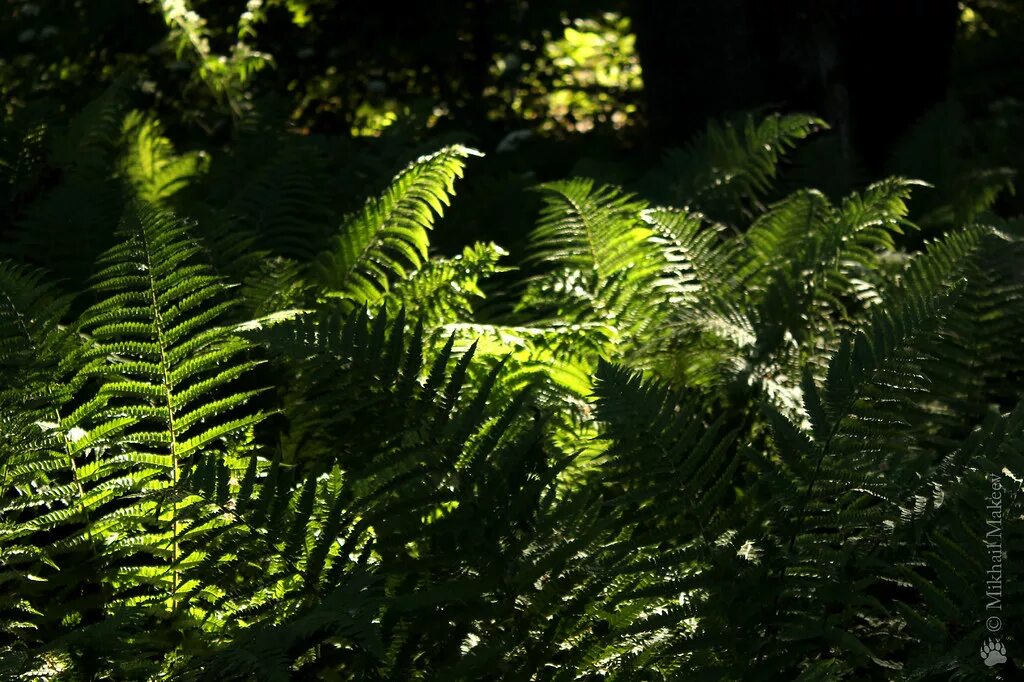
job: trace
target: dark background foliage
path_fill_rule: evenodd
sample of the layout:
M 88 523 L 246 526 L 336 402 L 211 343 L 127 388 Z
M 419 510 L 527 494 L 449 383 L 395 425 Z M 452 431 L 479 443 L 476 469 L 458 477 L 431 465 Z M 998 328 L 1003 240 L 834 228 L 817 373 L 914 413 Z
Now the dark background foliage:
M 685 145 L 709 120 L 758 109 L 815 112 L 834 128 L 806 154 L 816 165 L 805 174 L 838 194 L 879 173 L 910 171 L 894 155 L 916 124 L 942 103 L 954 102 L 959 111 L 954 130 L 930 132 L 932 154 L 986 156 L 1002 165 L 1017 133 L 1024 88 L 1015 60 L 1024 28 L 1024 10 L 1013 0 L 918 0 L 835 2 L 730 0 L 726 2 L 667 3 L 642 0 L 529 2 L 434 0 L 411 3 L 313 0 L 213 1 L 162 4 L 158 2 L 50 0 L 6 3 L 0 25 L 0 81 L 7 128 L 28 120 L 67 117 L 128 72 L 135 106 L 156 110 L 178 148 L 204 148 L 229 141 L 237 119 L 253 108 L 276 115 L 301 134 L 345 138 L 384 135 L 392 140 L 374 150 L 391 172 L 405 149 L 434 140 L 456 139 L 489 151 L 516 130 L 536 133 L 514 154 L 489 158 L 469 190 L 487 193 L 510 176 L 531 175 L 530 181 L 562 177 L 576 170 L 629 183 L 667 149 Z M 616 85 L 571 77 L 545 50 L 574 22 L 608 14 L 628 23 L 605 22 L 595 31 L 635 32 L 635 76 Z M 209 59 L 227 58 L 224 72 L 196 76 L 203 59 L 178 26 L 162 20 L 180 4 L 200 16 Z M 57 181 L 52 171 L 4 196 L 5 233 L 9 235 L 29 200 Z M 475 236 L 506 238 L 517 207 L 499 201 L 500 210 L 463 230 Z M 576 98 L 555 115 L 545 101 L 555 89 L 573 90 Z M 623 58 L 622 43 L 611 42 L 601 59 Z M 457 231 L 441 245 L 453 246 L 466 241 Z

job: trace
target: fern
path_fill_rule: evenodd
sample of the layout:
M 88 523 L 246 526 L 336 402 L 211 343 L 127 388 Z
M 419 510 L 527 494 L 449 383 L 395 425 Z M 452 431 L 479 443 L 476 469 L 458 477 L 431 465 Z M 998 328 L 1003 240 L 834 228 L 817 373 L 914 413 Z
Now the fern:
M 188 243 L 186 231 L 170 217 L 144 208 L 127 217 L 123 229 L 126 240 L 102 259 L 96 288 L 108 297 L 82 314 L 82 330 L 97 342 L 97 351 L 113 359 L 107 371 L 112 375 L 100 390 L 116 404 L 108 409 L 139 421 L 123 441 L 134 445 L 125 458 L 168 480 L 172 490 L 178 485 L 185 467 L 196 455 L 258 422 L 260 414 L 243 410 L 256 390 L 223 390 L 256 364 L 244 357 L 247 346 L 214 324 L 229 304 L 217 300 L 223 286 L 201 266 L 187 264 L 199 248 Z M 153 534 L 151 550 L 159 556 L 167 554 L 172 568 L 168 593 L 173 603 L 183 583 L 179 575 L 181 526 L 176 503 L 168 509 L 145 499 L 136 514 L 154 514 L 169 525 Z M 138 578 L 164 577 L 140 566 Z M 216 390 L 219 395 L 213 401 L 208 397 Z
M 625 348 L 652 322 L 652 311 L 663 300 L 655 285 L 662 268 L 658 253 L 651 241 L 652 231 L 638 218 L 645 204 L 613 187 L 594 188 L 593 181 L 579 179 L 541 186 L 549 196 L 537 226 L 531 234 L 531 260 L 540 272 L 528 281 L 518 306 L 521 311 L 530 310 L 535 317 L 566 320 L 575 324 L 600 323 L 614 327 L 622 335 Z
M 462 176 L 464 159 L 478 153 L 466 147 L 453 146 L 418 160 L 401 172 L 382 196 L 367 203 L 363 210 L 343 227 L 328 250 L 318 258 L 316 268 L 317 280 L 326 295 L 363 304 L 377 302 L 389 288 L 392 279 L 403 278 L 412 270 L 419 269 L 427 258 L 428 230 L 432 227 L 435 214 L 440 216 L 452 193 L 455 179 Z
M 915 248 L 916 181 L 891 177 L 835 202 L 810 186 L 783 195 L 772 187 L 789 148 L 821 124 L 808 116 L 772 117 L 743 128 L 714 125 L 677 166 L 678 208 L 587 179 L 543 183 L 541 211 L 518 275 L 497 245 L 478 243 L 449 258 L 431 253 L 428 237 L 472 151 L 456 145 L 416 160 L 334 233 L 328 227 L 353 204 L 333 191 L 359 175 L 368 184 L 390 160 L 362 158 L 336 172 L 328 138 L 281 133 L 260 108 L 239 118 L 235 137 L 213 155 L 176 152 L 169 131 L 113 91 L 70 125 L 46 129 L 66 178 L 20 214 L 32 238 L 8 248 L 21 258 L 0 263 L 0 673 L 13 679 L 889 679 L 976 679 L 985 667 L 976 652 L 985 631 L 986 507 L 994 484 L 1003 494 L 1004 643 L 1012 656 L 1018 641 L 1021 516 L 1021 237 L 1013 221 L 960 227 Z M 62 281 L 86 259 L 24 253 L 29 243 L 68 228 L 48 204 L 69 196 L 94 198 L 92 222 L 111 240 L 80 297 L 62 294 Z M 984 216 L 994 194 L 986 189 L 964 203 L 962 216 Z M 15 158 L 0 173 L 33 173 Z M 54 277 L 24 262 L 54 264 Z
M 208 242 L 216 262 L 240 279 L 247 274 L 255 252 L 266 251 L 271 255 L 307 262 L 326 246 L 336 214 L 328 188 L 328 158 L 316 141 L 265 129 L 256 123 L 253 130 L 244 129 L 239 133 L 236 146 L 227 153 L 213 156 L 210 166 L 211 181 L 197 211 L 201 211 L 200 235 Z
M 6 394 L 16 390 L 24 396 L 31 396 L 35 391 L 30 387 L 37 382 L 50 380 L 57 364 L 74 343 L 61 324 L 69 308 L 68 297 L 61 294 L 53 284 L 47 281 L 44 274 L 24 266 L 3 262 L 0 266 L 0 353 L 0 373 Z
M 122 118 L 127 110 L 126 78 L 114 80 L 105 92 L 72 117 L 64 126 L 53 126 L 49 138 L 49 157 L 64 177 L 64 181 L 49 189 L 42 198 L 28 205 L 22 214 L 16 242 L 3 248 L 9 254 L 28 254 L 31 262 L 79 282 L 87 278 L 92 260 L 113 242 L 111 226 L 116 223 L 121 211 L 122 189 L 114 173 L 121 146 Z
M 657 185 L 667 189 L 665 198 L 673 203 L 704 211 L 721 220 L 739 220 L 747 210 L 759 208 L 759 200 L 770 188 L 784 155 L 799 142 L 817 130 L 827 127 L 821 119 L 801 114 L 767 116 L 759 121 L 752 116 L 747 116 L 740 130 L 738 125 L 710 121 L 705 132 L 699 135 L 685 148 L 669 152 L 662 168 L 657 175 Z
M 202 169 L 205 153 L 199 152 L 177 155 L 170 141 L 164 136 L 159 121 L 138 111 L 133 111 L 126 116 L 123 123 L 123 136 L 130 142 L 122 160 L 122 174 L 132 186 L 139 200 L 154 204 L 165 202 L 190 184 L 195 183 Z
M 401 646 L 407 625 L 423 613 L 441 609 L 458 623 L 450 631 L 415 635 L 431 666 L 453 666 L 462 676 L 483 670 L 496 656 L 506 657 L 528 642 L 506 629 L 511 594 L 529 588 L 545 572 L 542 557 L 558 550 L 535 537 L 546 523 L 535 515 L 536 498 L 557 472 L 532 445 L 538 433 L 522 420 L 522 397 L 493 414 L 486 404 L 499 368 L 475 394 L 460 400 L 473 351 L 466 353 L 452 366 L 451 343 L 428 365 L 423 365 L 421 332 L 407 337 L 401 320 L 373 319 L 363 310 L 343 320 L 325 313 L 272 327 L 266 334 L 272 348 L 287 349 L 299 366 L 315 368 L 309 399 L 325 405 L 337 404 L 335 396 L 365 385 L 377 408 L 360 416 L 358 432 L 348 427 L 350 416 L 324 413 L 319 429 L 349 441 L 335 460 L 344 468 L 319 479 L 315 476 L 291 483 L 298 470 L 275 461 L 263 482 L 254 477 L 258 467 L 251 462 L 238 487 L 240 497 L 255 497 L 255 502 L 231 504 L 231 514 L 246 520 L 217 534 L 217 550 L 233 556 L 251 544 L 235 534 L 264 526 L 251 560 L 261 566 L 259 580 L 249 585 L 248 598 L 263 602 L 275 581 L 298 580 L 303 587 L 287 591 L 261 629 L 244 634 L 209 663 L 211 669 L 240 678 L 294 667 L 311 673 L 327 663 L 353 674 L 379 664 L 389 675 L 416 676 L 424 661 L 410 659 Z M 353 641 L 354 647 L 336 657 L 302 663 L 300 655 L 323 636 Z M 207 499 L 233 495 L 217 481 L 230 481 L 228 473 L 212 474 L 213 463 L 189 479 L 204 487 Z M 489 644 L 460 661 L 448 644 L 470 635 Z M 433 553 L 468 544 L 480 548 L 480 556 Z M 512 496 L 496 516 L 493 505 L 498 491 Z M 508 596 L 481 596 L 478 589 L 489 583 Z M 349 604 L 346 618 L 336 616 L 339 599 Z M 479 524 L 483 508 L 492 510 L 486 525 Z M 368 371 L 380 372 L 369 385 L 363 378 Z M 201 539 L 204 547 L 212 546 L 209 533 Z M 257 559 L 274 551 L 271 562 Z M 379 453 L 367 461 L 361 457 L 367 452 Z M 381 637 L 393 645 L 382 650 Z M 544 591 L 556 595 L 556 583 Z M 415 378 L 426 371 L 422 386 Z M 231 602 L 243 603 L 236 592 Z M 451 599 L 467 600 L 459 607 Z
M 499 259 L 508 253 L 494 244 L 478 244 L 466 247 L 461 254 L 452 258 L 432 258 L 419 270 L 406 279 L 397 282 L 384 300 L 389 309 L 406 308 L 410 314 L 422 318 L 426 326 L 433 327 L 461 320 L 471 319 L 473 315 L 473 299 L 486 297 L 480 286 L 482 280 L 504 269 L 498 265 Z

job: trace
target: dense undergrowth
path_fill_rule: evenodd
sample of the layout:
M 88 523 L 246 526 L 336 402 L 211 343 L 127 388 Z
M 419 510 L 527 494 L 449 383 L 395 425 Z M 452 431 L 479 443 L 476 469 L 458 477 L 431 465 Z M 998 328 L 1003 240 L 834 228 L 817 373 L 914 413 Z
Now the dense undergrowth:
M 255 114 L 240 121 L 233 143 L 216 150 L 176 151 L 154 116 L 131 109 L 116 85 L 65 126 L 8 126 L 1 167 L 19 217 L 0 269 L 0 675 L 5 679 L 348 680 L 979 679 L 998 556 L 1000 637 L 1014 667 L 1021 640 L 1021 478 L 1024 474 L 1024 353 L 1024 225 L 991 212 L 1008 171 L 969 171 L 956 186 L 927 190 L 911 178 L 886 178 L 838 200 L 807 186 L 779 188 L 776 175 L 783 157 L 825 124 L 809 116 L 767 116 L 735 126 L 717 124 L 627 191 L 583 178 L 544 183 L 529 191 L 543 205 L 522 254 L 481 242 L 445 257 L 430 249 L 430 237 L 480 153 L 456 143 L 415 159 L 361 206 L 350 199 L 380 176 L 377 160 L 282 130 Z M 993 535 L 992 491 L 999 491 L 1000 535 Z M 929 210 L 909 216 L 919 193 Z

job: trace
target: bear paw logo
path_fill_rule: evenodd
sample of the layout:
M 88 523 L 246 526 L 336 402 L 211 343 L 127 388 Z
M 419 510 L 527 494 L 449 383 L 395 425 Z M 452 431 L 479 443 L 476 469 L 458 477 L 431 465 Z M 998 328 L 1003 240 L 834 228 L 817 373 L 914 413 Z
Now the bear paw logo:
M 999 640 L 990 639 L 982 643 L 980 654 L 986 666 L 992 666 L 1006 662 L 1006 651 L 1004 646 Z

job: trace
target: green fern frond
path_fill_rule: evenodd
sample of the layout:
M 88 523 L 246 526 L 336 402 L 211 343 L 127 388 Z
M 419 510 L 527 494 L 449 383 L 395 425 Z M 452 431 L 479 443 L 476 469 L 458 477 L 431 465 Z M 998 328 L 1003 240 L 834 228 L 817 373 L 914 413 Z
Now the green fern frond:
M 383 195 L 368 202 L 361 212 L 344 225 L 328 250 L 317 259 L 315 269 L 317 281 L 327 296 L 343 299 L 357 305 L 375 303 L 389 290 L 394 280 L 406 278 L 410 272 L 419 269 L 427 259 L 428 235 L 436 216 L 440 216 L 454 191 L 454 181 L 462 176 L 465 159 L 480 153 L 464 146 L 451 146 L 431 155 L 420 158 L 396 176 L 391 185 Z
M 255 268 L 248 271 L 240 289 L 239 295 L 247 318 L 257 318 L 277 312 L 304 307 L 308 300 L 310 287 L 306 280 L 306 268 L 300 263 L 289 258 L 269 256 L 256 260 Z
M 119 436 L 126 451 L 110 460 L 114 471 L 97 470 L 99 487 L 106 476 L 123 476 L 123 485 L 142 486 L 150 492 L 130 507 L 112 510 L 98 524 L 109 532 L 134 516 L 153 516 L 154 534 L 141 541 L 127 537 L 109 547 L 112 552 L 149 552 L 168 561 L 174 570 L 161 576 L 141 565 L 135 568 L 135 579 L 145 582 L 168 580 L 163 590 L 173 598 L 180 585 L 177 564 L 180 560 L 180 521 L 176 504 L 162 505 L 157 491 L 168 485 L 172 494 L 188 464 L 202 454 L 219 448 L 260 421 L 262 414 L 247 405 L 260 390 L 238 387 L 238 381 L 258 363 L 247 357 L 249 344 L 217 324 L 231 304 L 222 297 L 226 287 L 195 259 L 200 247 L 190 239 L 187 228 L 172 215 L 142 204 L 126 215 L 119 232 L 124 241 L 101 257 L 93 290 L 103 298 L 84 312 L 77 327 L 91 340 L 91 355 L 105 359 L 104 365 L 89 372 L 103 380 L 97 397 L 105 403 L 102 415 L 112 423 L 132 425 Z
M 592 180 L 576 179 L 571 181 L 549 183 L 539 187 L 546 194 L 547 201 L 531 239 L 534 260 L 558 267 L 594 271 L 599 279 L 606 280 L 615 274 L 631 266 L 637 266 L 635 249 L 637 244 L 642 244 L 647 234 L 643 227 L 636 224 L 638 214 L 645 204 L 613 187 L 595 188 Z
M 903 278 L 898 292 L 893 292 L 893 300 L 872 310 L 870 326 L 845 339 L 829 363 L 824 392 L 824 404 L 829 424 L 836 424 L 846 415 L 866 386 L 881 379 L 887 363 L 896 360 L 900 350 L 938 326 L 963 285 L 963 275 L 969 257 L 980 245 L 985 233 L 984 228 L 967 228 L 931 245 L 926 253 L 913 260 Z M 893 389 L 903 385 L 897 373 L 885 384 Z
M 926 348 L 962 295 L 965 271 L 970 259 L 980 246 L 987 232 L 980 227 L 950 234 L 912 262 L 898 290 L 891 292 L 887 303 L 870 310 L 870 324 L 844 338 L 829 362 L 823 386 L 819 389 L 809 368 L 801 383 L 804 411 L 809 419 L 814 440 L 813 449 L 793 455 L 814 461 L 813 472 L 809 469 L 797 516 L 798 526 L 814 495 L 828 495 L 852 485 L 886 499 L 922 465 L 921 454 L 907 437 L 922 414 L 912 407 L 912 400 L 928 388 L 928 378 L 922 374 L 921 351 Z M 899 442 L 900 459 L 888 455 Z
M 678 306 L 696 299 L 706 301 L 714 297 L 726 298 L 733 276 L 729 262 L 730 258 L 728 244 L 721 238 L 720 229 L 713 226 L 704 227 L 705 218 L 702 214 L 669 208 L 654 208 L 641 211 L 641 217 L 650 227 L 653 232 L 651 241 L 659 247 L 666 262 L 666 267 L 659 284 L 671 294 L 670 302 Z
M 614 187 L 595 188 L 592 180 L 577 179 L 569 181 L 549 183 L 539 187 L 546 195 L 545 206 L 530 239 L 531 253 L 527 260 L 541 272 L 528 282 L 518 306 L 519 311 L 530 310 L 535 319 L 546 315 L 568 320 L 573 323 L 602 322 L 616 326 L 627 340 L 638 336 L 652 321 L 651 312 L 667 295 L 655 286 L 663 270 L 658 250 L 651 240 L 653 232 L 639 217 L 646 204 Z
M 370 316 L 365 309 L 343 318 L 327 310 L 278 328 L 268 338 L 277 349 L 289 338 L 297 366 L 317 369 L 311 380 L 333 394 L 339 385 L 371 387 L 368 395 L 378 403 L 374 425 L 365 413 L 353 431 L 338 414 L 326 414 L 323 427 L 354 456 L 341 456 L 342 470 L 305 477 L 278 459 L 262 477 L 256 464 L 228 472 L 214 459 L 188 476 L 188 485 L 219 512 L 238 519 L 222 529 L 189 529 L 197 548 L 246 572 L 259 570 L 244 586 L 202 608 L 233 609 L 254 628 L 247 630 L 230 626 L 216 656 L 218 674 L 249 675 L 261 664 L 277 670 L 316 670 L 316 661 L 302 658 L 307 650 L 333 637 L 352 645 L 330 665 L 353 674 L 367 666 L 382 666 L 393 674 L 419 676 L 420 662 L 407 660 L 400 645 L 407 622 L 440 609 L 454 619 L 450 631 L 417 635 L 426 650 L 439 655 L 450 638 L 460 639 L 475 631 L 489 645 L 463 660 L 449 661 L 458 670 L 476 670 L 494 655 L 521 666 L 523 648 L 555 649 L 577 632 L 568 620 L 537 643 L 529 633 L 512 633 L 504 624 L 513 612 L 499 616 L 493 608 L 520 593 L 524 598 L 546 583 L 532 610 L 530 632 L 546 629 L 546 614 L 558 611 L 565 588 L 583 582 L 592 594 L 600 590 L 600 580 L 576 575 L 570 566 L 574 552 L 563 546 L 555 529 L 578 524 L 572 544 L 581 550 L 597 540 L 588 506 L 577 504 L 556 513 L 550 491 L 558 471 L 535 446 L 540 430 L 524 422 L 522 397 L 493 413 L 489 406 L 498 369 L 475 390 L 467 386 L 472 350 L 455 360 L 450 343 L 424 368 L 420 339 L 406 334 L 403 321 Z M 508 576 L 501 595 L 480 598 L 479 587 L 500 575 Z M 435 551 L 468 544 L 481 548 L 482 558 Z M 374 382 L 365 382 L 359 368 L 380 373 Z M 340 598 L 349 605 L 343 618 L 337 613 Z M 315 399 L 325 405 L 338 404 L 325 395 Z M 274 610 L 258 607 L 272 597 Z
M 122 150 L 122 121 L 127 109 L 127 76 L 118 78 L 99 96 L 63 126 L 54 126 L 51 138 L 50 162 L 60 171 L 61 181 L 26 208 L 19 222 L 15 241 L 1 247 L 5 252 L 30 261 L 77 284 L 87 279 L 92 259 L 112 243 L 112 228 L 121 212 L 124 188 L 116 178 L 117 162 Z
M 124 74 L 112 82 L 97 98 L 90 102 L 72 118 L 64 131 L 54 139 L 54 159 L 61 167 L 68 168 L 80 180 L 106 176 L 115 160 L 121 138 L 123 117 L 127 109 L 128 75 Z
M 61 332 L 61 324 L 70 305 L 70 298 L 58 291 L 55 285 L 47 281 L 43 273 L 11 262 L 0 261 L 0 381 L 6 388 L 0 394 L 15 387 L 23 391 L 28 380 L 25 375 L 40 374 L 42 379 L 67 350 L 68 335 Z
M 136 110 L 129 113 L 122 123 L 123 135 L 127 142 L 127 148 L 121 160 L 122 173 L 133 188 L 139 200 L 153 204 L 162 204 L 191 183 L 196 181 L 198 175 L 202 172 L 205 155 L 201 151 L 177 155 L 170 141 L 165 136 L 160 123 L 155 117 Z
M 5 189 L 0 195 L 11 216 L 15 214 L 14 208 L 36 187 L 45 168 L 46 153 L 52 132 L 52 123 L 46 114 L 47 108 L 43 102 L 34 105 L 30 104 L 13 111 L 8 110 L 0 120 L 0 183 Z
M 675 204 L 703 211 L 719 220 L 736 219 L 750 206 L 757 207 L 758 199 L 769 191 L 783 157 L 801 140 L 827 125 L 820 119 L 802 114 L 769 116 L 759 121 L 752 116 L 747 116 L 741 132 L 735 125 L 710 121 L 705 132 L 698 136 L 683 149 L 670 151 L 664 163 L 659 184 L 668 187 L 667 199 Z
M 473 298 L 483 298 L 484 294 L 479 285 L 481 280 L 504 270 L 497 262 L 508 253 L 494 244 L 477 243 L 464 249 L 461 255 L 450 258 L 435 257 L 426 261 L 423 267 L 408 278 L 397 282 L 382 302 L 391 312 L 403 307 L 411 316 L 422 319 L 427 328 L 471 319 L 473 315 Z
M 729 494 L 729 482 L 738 462 L 733 446 L 735 434 L 723 431 L 721 422 L 704 425 L 702 410 L 698 400 L 683 400 L 664 385 L 644 379 L 636 373 L 602 362 L 597 371 L 595 390 L 597 416 L 605 425 L 604 437 L 612 441 L 602 466 L 604 483 L 617 493 L 615 502 L 632 521 L 638 523 L 640 534 L 656 533 L 660 524 L 672 524 L 676 543 L 683 544 L 695 540 L 710 544 L 718 533 L 712 524 L 725 495 Z M 655 510 L 646 504 L 645 500 L 658 500 L 659 505 L 672 503 L 673 513 L 667 514 L 661 508 L 654 517 L 646 517 Z

